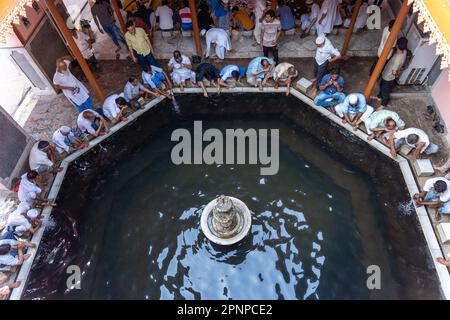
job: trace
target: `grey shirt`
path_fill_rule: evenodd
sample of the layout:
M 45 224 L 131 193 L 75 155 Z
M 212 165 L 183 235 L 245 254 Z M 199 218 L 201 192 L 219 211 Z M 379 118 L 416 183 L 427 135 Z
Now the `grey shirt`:
M 101 25 L 103 26 L 114 23 L 115 21 L 112 8 L 109 3 L 104 2 L 102 3 L 96 3 L 92 6 L 91 11 L 93 16 L 97 16 L 98 19 Z

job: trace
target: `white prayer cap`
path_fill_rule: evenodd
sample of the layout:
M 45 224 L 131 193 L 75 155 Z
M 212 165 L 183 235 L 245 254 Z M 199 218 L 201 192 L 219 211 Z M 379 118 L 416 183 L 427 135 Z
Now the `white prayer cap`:
M 59 128 L 59 131 L 62 133 L 69 133 L 71 132 L 71 128 L 67 126 L 63 126 Z
M 349 94 L 349 103 L 352 105 L 356 105 L 358 103 L 358 99 L 356 95 L 355 94 L 351 94 L 350 96 Z
M 32 220 L 36 218 L 39 214 L 39 213 L 36 209 L 32 209 L 28 211 L 27 214 L 28 218 L 32 219 Z
M 313 0 L 306 0 L 306 5 L 312 5 L 313 4 Z
M 66 25 L 69 30 L 71 30 L 75 29 L 75 25 L 73 21 L 72 21 L 70 17 L 67 20 Z
M 325 42 L 325 38 L 326 39 L 324 35 L 319 35 L 316 39 L 315 43 L 317 44 L 315 45 L 321 45 Z
M 200 35 L 203 36 L 206 34 L 206 29 L 202 29 L 200 32 Z
M 15 228 L 15 232 L 19 234 L 19 235 L 27 231 L 26 227 L 22 225 L 20 225 Z

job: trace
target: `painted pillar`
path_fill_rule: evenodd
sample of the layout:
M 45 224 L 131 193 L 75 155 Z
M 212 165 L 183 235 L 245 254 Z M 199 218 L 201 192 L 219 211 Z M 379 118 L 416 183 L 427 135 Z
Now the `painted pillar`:
M 62 33 L 67 44 L 70 50 L 74 55 L 86 77 L 91 87 L 95 92 L 101 102 L 105 101 L 105 96 L 102 90 L 98 84 L 90 68 L 82 55 L 71 34 L 66 25 L 66 24 L 54 2 L 54 0 L 44 0 L 47 7 L 57 26 Z
M 126 26 L 122 15 L 117 1 L 121 1 L 119 0 L 111 0 L 111 4 L 114 11 L 116 15 L 119 22 L 119 24 L 123 33 L 125 34 L 126 32 Z
M 271 0 L 271 9 L 275 11 L 276 11 L 278 5 L 278 1 L 276 0 Z
M 195 42 L 197 55 L 202 56 L 202 50 L 200 34 L 199 25 L 198 27 L 197 10 L 195 0 L 189 0 L 189 6 L 191 13 L 194 40 Z
M 348 30 L 347 30 L 341 53 L 342 56 L 346 55 L 347 51 L 348 51 L 349 45 L 353 32 L 356 21 L 362 4 L 362 0 L 357 0 L 352 13 L 351 23 Z
M 402 5 L 385 45 L 376 65 L 374 70 L 370 77 L 366 88 L 364 92 L 366 99 L 370 97 L 373 90 L 383 69 L 388 57 L 391 50 L 394 47 L 397 37 L 409 11 L 408 0 L 403 0 Z

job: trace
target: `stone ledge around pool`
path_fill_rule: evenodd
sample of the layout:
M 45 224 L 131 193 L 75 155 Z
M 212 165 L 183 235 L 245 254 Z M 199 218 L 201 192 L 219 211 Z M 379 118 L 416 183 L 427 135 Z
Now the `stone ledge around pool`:
M 367 134 L 360 129 L 353 131 L 353 127 L 348 124 L 343 124 L 340 118 L 323 108 L 316 106 L 312 100 L 294 88 L 291 88 L 291 95 L 300 100 L 335 124 L 337 128 L 341 128 L 351 134 L 356 136 L 370 146 L 394 161 L 398 163 L 406 184 L 408 191 L 411 196 L 419 191 L 415 176 L 411 168 L 409 161 L 403 156 L 399 155 L 397 159 L 393 159 L 390 154 L 389 148 L 375 140 L 367 141 Z M 126 126 L 132 123 L 142 115 L 156 106 L 166 98 L 163 97 L 152 100 L 145 105 L 144 109 L 137 111 L 128 117 L 128 119 L 113 126 L 108 134 L 92 140 L 87 148 L 82 150 L 78 150 L 64 159 L 61 164 L 63 170 L 57 174 L 52 185 L 48 195 L 49 198 L 56 198 L 58 194 L 68 168 L 71 163 L 102 142 Z M 444 297 L 448 300 L 450 299 L 450 274 L 448 268 L 436 262 L 436 258 L 443 256 L 441 247 L 427 211 L 424 207 L 415 207 L 415 210 L 439 279 Z M 32 255 L 21 266 L 16 278 L 22 282 L 18 288 L 13 289 L 9 300 L 17 300 L 21 298 L 24 289 L 27 283 L 27 279 L 46 227 L 41 227 L 32 237 L 31 242 L 36 243 L 37 247 L 27 251 Z M 238 87 L 222 90 L 222 94 L 257 93 L 261 94 L 274 93 L 285 94 L 286 88 L 282 87 L 277 89 L 273 88 L 266 88 L 262 91 L 254 87 Z M 178 94 L 200 94 L 203 92 L 198 88 L 185 88 L 183 92 L 179 88 L 172 90 Z M 47 222 L 52 212 L 52 207 L 45 207 L 42 212 L 43 220 Z M 207 88 L 208 93 L 216 94 L 217 90 L 214 88 Z M 198 98 L 204 99 L 202 95 Z

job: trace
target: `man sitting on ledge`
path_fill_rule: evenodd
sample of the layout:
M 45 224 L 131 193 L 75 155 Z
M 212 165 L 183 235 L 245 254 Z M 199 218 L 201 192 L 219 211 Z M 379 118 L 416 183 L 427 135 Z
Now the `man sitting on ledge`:
M 32 148 L 29 155 L 29 165 L 31 170 L 36 170 L 40 174 L 47 173 L 51 173 L 55 174 L 63 169 L 61 168 L 57 168 L 56 163 L 59 158 L 59 154 L 55 147 L 47 141 L 42 140 L 35 143 Z
M 88 143 L 87 141 L 83 141 L 82 137 L 77 137 L 70 127 L 66 126 L 62 126 L 57 130 L 55 131 L 52 137 L 52 141 L 56 146 L 58 148 L 67 154 L 73 151 L 81 149 L 87 147 Z
M 334 113 L 334 108 L 335 104 L 341 104 L 345 99 L 345 94 L 343 93 L 344 83 L 345 85 L 344 79 L 340 74 L 339 68 L 333 68 L 330 72 L 322 77 L 322 79 L 318 79 L 320 93 L 315 97 L 314 102 L 317 106 L 325 107 L 329 111 Z
M 287 85 L 286 96 L 290 96 L 290 90 L 292 82 L 293 82 L 298 75 L 298 72 L 293 65 L 289 63 L 284 62 L 279 64 L 274 68 L 274 69 L 272 73 L 273 78 L 275 82 L 275 88 L 278 88 L 280 84 L 281 85 Z
M 387 145 L 389 144 L 389 140 L 391 135 L 398 130 L 403 130 L 405 126 L 405 123 L 396 112 L 384 109 L 376 111 L 367 119 L 365 123 L 367 131 L 369 135 L 367 139 L 369 141 L 375 138 L 381 138 L 383 143 Z
M 423 130 L 416 128 L 410 128 L 398 131 L 391 135 L 389 142 L 391 150 L 391 155 L 395 158 L 401 147 L 401 146 L 405 144 L 409 146 L 413 149 L 413 153 L 416 158 L 421 158 L 422 154 L 430 155 L 439 152 L 439 147 L 435 144 L 430 141 L 428 136 Z
M 205 79 L 211 82 L 211 84 L 217 88 L 217 93 L 220 94 L 221 90 L 221 86 L 228 88 L 233 87 L 221 79 L 219 70 L 209 63 L 202 63 L 197 67 L 196 72 L 196 81 L 202 90 L 204 97 L 208 97 L 208 95 L 204 82 Z
M 355 131 L 356 131 L 360 124 L 366 121 L 373 112 L 374 108 L 366 104 L 366 100 L 364 95 L 359 93 L 353 93 L 346 97 L 341 104 L 336 105 L 335 110 L 339 117 L 343 118 L 342 124 L 350 123 L 353 126 Z
M 436 178 L 432 178 L 427 180 L 423 188 L 423 192 L 414 194 L 413 199 L 417 206 L 427 206 L 436 208 L 435 218 L 438 222 L 441 218 L 441 214 L 450 214 L 450 181 L 441 177 Z
M 255 86 L 259 86 L 260 91 L 262 91 L 264 86 L 271 75 L 274 68 L 275 67 L 273 59 L 262 56 L 263 57 L 257 57 L 251 60 L 248 66 L 247 73 L 246 72 L 247 77 L 247 81 L 249 85 Z
M 109 132 L 108 126 L 104 117 L 94 110 L 88 109 L 79 114 L 77 120 L 77 124 L 79 128 L 83 133 L 87 133 L 93 136 L 94 138 L 105 134 Z

